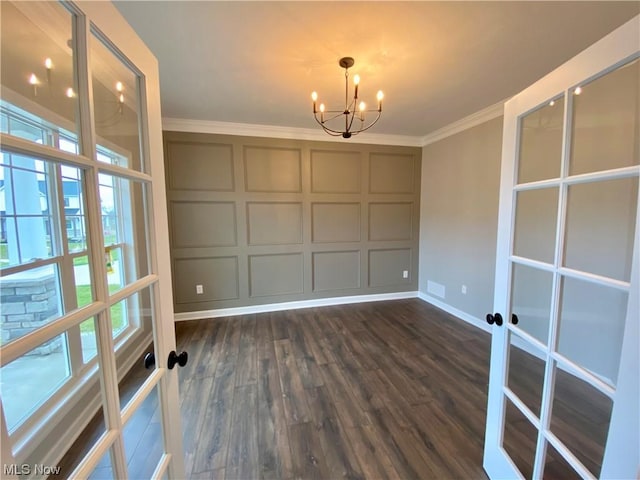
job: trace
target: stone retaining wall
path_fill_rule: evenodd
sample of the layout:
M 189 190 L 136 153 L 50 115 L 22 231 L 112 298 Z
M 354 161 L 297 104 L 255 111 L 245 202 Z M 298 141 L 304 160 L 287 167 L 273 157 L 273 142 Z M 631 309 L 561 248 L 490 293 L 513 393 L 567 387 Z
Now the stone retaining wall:
M 52 318 L 60 315 L 59 304 L 59 297 L 56 277 L 53 272 L 35 277 L 29 275 L 24 278 L 19 278 L 19 275 L 12 275 L 13 278 L 4 278 L 0 292 L 0 324 L 1 340 L 3 344 L 20 337 L 48 323 Z M 61 337 L 56 337 L 29 353 L 42 355 L 61 350 L 62 345 Z

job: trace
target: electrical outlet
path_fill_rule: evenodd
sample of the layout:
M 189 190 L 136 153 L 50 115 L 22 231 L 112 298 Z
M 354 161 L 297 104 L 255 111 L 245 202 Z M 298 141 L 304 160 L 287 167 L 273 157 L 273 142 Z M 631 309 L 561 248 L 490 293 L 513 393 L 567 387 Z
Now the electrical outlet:
M 199 295 L 204 293 L 203 285 L 199 284 L 197 285 L 196 286 L 196 294 L 198 294 Z
M 403 279 L 407 279 L 409 278 L 409 274 L 408 270 L 404 270 L 403 273 Z
M 461 289 L 461 293 L 466 295 L 467 293 L 467 287 L 466 285 L 462 285 Z

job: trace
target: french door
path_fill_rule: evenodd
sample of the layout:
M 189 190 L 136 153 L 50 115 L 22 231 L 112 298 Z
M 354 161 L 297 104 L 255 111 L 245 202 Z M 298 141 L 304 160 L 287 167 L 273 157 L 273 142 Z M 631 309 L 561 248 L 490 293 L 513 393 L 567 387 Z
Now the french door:
M 635 18 L 505 103 L 495 298 L 493 311 L 486 319 L 493 326 L 484 465 L 490 478 L 636 478 L 639 472 L 639 337 L 640 243 L 638 239 L 638 182 L 640 171 L 640 17 Z
M 1 2 L 1 6 L 1 59 L 0 268 L 2 293 L 0 359 L 0 425 L 3 478 L 26 477 L 39 478 L 55 474 L 65 450 L 75 442 L 89 420 L 97 414 L 102 424 L 97 435 L 86 441 L 80 459 L 66 474 L 73 478 L 183 478 L 184 472 L 176 370 L 169 359 L 175 347 L 163 161 L 158 66 L 154 57 L 110 2 Z M 119 380 L 133 366 L 140 367 L 141 349 L 152 343 L 156 363 L 150 362 L 133 390 L 119 391 Z M 131 457 L 137 442 L 146 446 Z

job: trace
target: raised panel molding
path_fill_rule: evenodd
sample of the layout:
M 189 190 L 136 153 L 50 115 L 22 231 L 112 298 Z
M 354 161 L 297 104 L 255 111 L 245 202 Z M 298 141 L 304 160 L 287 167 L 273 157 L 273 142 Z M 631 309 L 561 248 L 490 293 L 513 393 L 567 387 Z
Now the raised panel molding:
M 279 295 L 298 294 L 303 293 L 303 257 L 302 253 L 288 253 L 286 254 L 271 254 L 249 255 L 249 296 L 254 297 L 275 296 Z
M 296 148 L 285 148 L 250 146 L 245 146 L 243 150 L 245 185 L 245 191 L 250 192 L 297 193 L 302 192 L 301 150 Z
M 369 204 L 369 240 L 374 241 L 407 241 L 412 239 L 413 213 L 413 203 L 409 202 L 378 202 Z
M 303 233 L 302 202 L 247 202 L 247 236 L 249 245 L 272 245 L 301 244 L 303 240 Z
M 167 141 L 168 179 L 170 189 L 186 191 L 202 191 L 229 192 L 234 190 L 235 186 L 232 145 L 201 142 Z
M 360 250 L 347 251 L 315 252 L 312 254 L 313 288 L 313 292 L 360 288 L 361 283 L 360 278 Z
M 415 158 L 413 155 L 401 154 L 371 153 L 369 159 L 370 163 L 369 176 L 369 193 L 376 194 L 409 194 L 414 193 L 415 173 Z
M 311 150 L 311 192 L 316 193 L 361 193 L 361 152 L 328 151 L 320 150 Z
M 376 287 L 403 285 L 411 283 L 411 248 L 404 248 L 402 249 L 377 249 L 369 250 L 368 256 L 369 278 L 369 287 Z M 409 272 L 409 278 L 404 279 L 402 274 L 405 270 Z
M 332 202 L 316 202 L 311 204 L 312 239 L 312 243 L 360 242 L 361 236 L 360 231 L 361 227 L 361 207 L 359 203 L 351 202 L 346 203 Z
M 239 298 L 239 279 L 238 258 L 233 256 L 225 257 L 183 258 L 174 260 L 174 288 L 176 296 L 176 304 L 198 303 L 234 299 Z M 196 294 L 196 285 L 203 285 L 203 294 Z
M 173 248 L 216 247 L 237 246 L 237 231 L 235 202 L 195 201 L 170 201 Z

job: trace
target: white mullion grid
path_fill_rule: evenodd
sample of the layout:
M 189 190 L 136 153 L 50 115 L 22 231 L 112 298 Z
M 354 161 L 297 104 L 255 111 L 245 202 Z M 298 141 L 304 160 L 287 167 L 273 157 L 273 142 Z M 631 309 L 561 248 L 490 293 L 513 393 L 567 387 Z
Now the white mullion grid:
M 548 179 L 530 182 L 514 185 L 513 189 L 517 192 L 521 191 L 534 190 L 559 186 L 561 182 L 561 178 L 555 178 L 553 179 Z
M 48 340 L 66 332 L 69 329 L 104 310 L 106 307 L 106 303 L 98 301 L 74 311 L 25 335 L 19 339 L 6 344 L 2 346 L 0 358 L 0 365 L 4 366 L 24 355 Z
M 556 349 L 558 333 L 558 322 L 561 306 L 561 297 L 562 283 L 559 268 L 562 264 L 564 253 L 564 243 L 566 224 L 568 186 L 564 182 L 569 170 L 572 123 L 572 99 L 569 91 L 565 89 L 564 94 L 565 99 L 564 106 L 563 122 L 564 128 L 561 151 L 561 180 L 559 186 L 555 246 L 553 280 L 547 348 L 545 354 L 545 369 L 540 414 L 540 422 L 532 478 L 537 480 L 543 478 L 545 465 L 547 444 L 544 431 L 550 428 L 555 386 L 556 370 L 555 361 L 551 354 Z
M 532 412 L 524 402 L 506 385 L 503 389 L 504 394 L 535 428 L 536 431 L 540 430 L 540 422 L 536 415 Z
M 625 292 L 629 292 L 631 286 L 629 282 L 614 279 L 596 274 L 581 271 L 565 267 L 559 267 L 558 272 L 564 277 L 568 277 L 596 284 L 603 286 L 617 289 Z
M 84 457 L 80 463 L 69 476 L 70 479 L 88 479 L 93 472 L 95 468 L 105 455 L 109 452 L 109 448 L 117 441 L 119 435 L 117 431 L 110 431 L 104 432 L 94 445 Z M 113 478 L 125 478 L 115 476 Z
M 553 264 L 551 264 L 537 260 L 530 259 L 522 257 L 515 255 L 511 255 L 510 262 L 530 267 L 552 273 L 556 270 Z
M 518 337 L 522 338 L 525 342 L 531 345 L 536 348 L 539 352 L 538 358 L 543 359 L 547 352 L 547 346 L 539 340 L 524 330 L 510 323 L 509 324 L 505 323 L 505 325 L 510 331 Z M 514 346 L 518 347 L 517 345 Z
M 110 294 L 105 303 L 110 307 L 152 285 L 158 281 L 158 275 L 152 274 L 144 277 Z
M 59 263 L 62 258 L 58 256 L 48 258 L 44 259 L 39 259 L 35 261 L 9 267 L 2 268 L 0 271 L 0 277 L 3 277 L 22 272 L 34 269 L 41 267 Z
M 551 352 L 550 355 L 560 368 L 570 373 L 579 379 L 590 385 L 613 400 L 615 396 L 616 388 L 607 383 L 591 372 L 583 367 L 557 352 Z
M 59 150 L 53 147 L 39 144 L 17 137 L 8 134 L 0 133 L 0 141 L 3 151 L 13 154 L 35 157 L 42 160 L 46 160 L 56 162 L 62 162 L 80 168 L 93 167 L 94 161 L 82 154 L 78 155 Z
M 553 433 L 548 429 L 543 431 L 547 440 L 565 460 L 584 479 L 595 480 L 596 478 L 582 463 Z
M 172 464 L 171 459 L 172 461 L 172 454 L 163 453 L 163 454 L 158 464 L 151 477 L 154 480 L 162 478 L 168 467 Z
M 639 176 L 640 174 L 640 166 L 636 165 L 637 166 L 632 166 L 606 170 L 582 174 L 569 176 L 563 179 L 563 183 L 570 185 L 573 185 L 587 183 L 591 183 L 597 181 L 601 181 L 621 179 Z
M 106 267 L 103 254 L 102 214 L 99 193 L 95 126 L 93 104 L 93 94 L 91 68 L 91 29 L 90 20 L 84 15 L 77 15 L 76 44 L 80 114 L 80 151 L 92 160 L 86 174 L 86 194 L 88 227 L 90 243 L 90 262 L 93 268 L 95 284 L 95 294 L 98 301 L 107 302 L 109 297 Z M 111 327 L 110 310 L 107 308 L 97 315 L 96 323 L 96 339 L 98 350 L 98 361 L 105 423 L 108 430 L 116 435 L 112 447 L 112 471 L 116 478 L 127 478 L 127 469 L 121 421 L 117 371 Z
M 60 164 L 56 164 L 52 169 L 54 173 L 56 198 L 56 214 L 52 214 L 51 232 L 52 242 L 54 236 L 53 229 L 57 230 L 55 237 L 59 238 L 61 259 L 59 263 L 59 274 L 62 296 L 63 312 L 69 312 L 77 309 L 77 298 L 75 290 L 75 280 L 73 258 L 69 256 L 66 223 L 66 214 L 64 208 L 64 191 Z M 76 325 L 67 331 L 67 350 L 71 376 L 76 375 L 81 369 L 83 364 L 80 328 Z M 53 208 L 49 208 L 52 213 Z
M 141 387 L 140 387 L 122 410 L 122 418 L 123 426 L 126 425 L 136 411 L 153 391 L 167 371 L 165 368 L 155 368 L 149 377 L 145 381 Z

